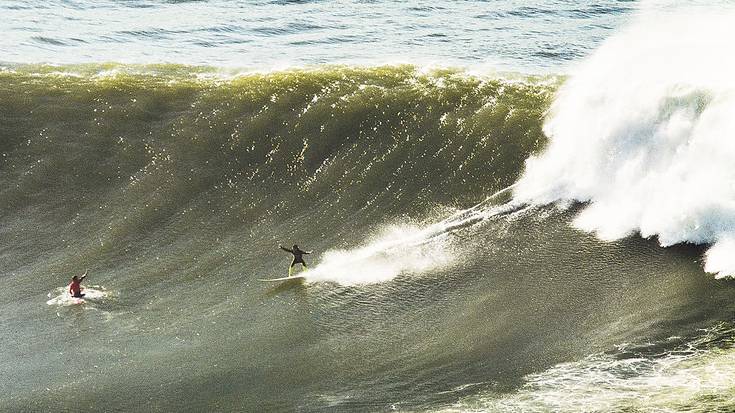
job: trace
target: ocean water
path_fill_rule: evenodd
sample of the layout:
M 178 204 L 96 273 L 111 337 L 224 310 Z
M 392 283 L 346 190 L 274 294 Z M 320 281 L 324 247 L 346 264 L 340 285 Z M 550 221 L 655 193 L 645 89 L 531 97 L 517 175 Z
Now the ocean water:
M 0 273 L 7 295 L 0 303 L 0 412 L 116 411 L 491 412 L 722 412 L 735 410 L 734 328 L 735 221 L 732 119 L 735 62 L 728 54 L 735 12 L 727 3 L 697 2 L 401 2 L 58 1 L 38 3 L 0 2 Z M 277 247 L 296 243 L 310 252 L 302 282 L 268 283 L 258 280 L 285 276 L 291 258 Z M 83 301 L 65 293 L 70 276 L 90 269 Z
M 636 3 L 628 1 L 606 1 L 587 4 L 565 1 L 542 1 L 534 3 L 519 1 L 413 1 L 409 2 L 365 1 L 62 1 L 41 2 L 5 1 L 0 4 L 4 25 L 0 45 L 3 55 L 0 61 L 61 64 L 110 62 L 159 64 L 172 63 L 270 71 L 287 68 L 331 64 L 375 65 L 401 63 L 418 65 L 463 66 L 469 65 L 496 69 L 559 72 L 560 68 L 588 54 L 636 9 Z

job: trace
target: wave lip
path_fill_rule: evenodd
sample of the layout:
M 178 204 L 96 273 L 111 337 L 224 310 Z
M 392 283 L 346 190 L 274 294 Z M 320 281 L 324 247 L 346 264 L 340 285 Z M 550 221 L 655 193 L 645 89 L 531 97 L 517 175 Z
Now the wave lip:
M 574 221 L 577 228 L 596 233 L 602 240 L 614 240 L 637 233 L 644 237 L 657 237 L 662 247 L 680 243 L 713 244 L 704 269 L 721 277 L 735 275 L 735 258 L 724 257 L 735 234 L 735 168 L 732 163 L 735 152 L 735 117 L 735 81 L 732 77 L 735 59 L 722 53 L 735 31 L 731 25 L 735 10 L 716 13 L 685 10 L 658 19 L 642 14 L 633 25 L 607 41 L 561 89 L 551 109 L 543 130 L 551 140 L 543 154 L 527 159 L 525 172 L 515 191 L 515 199 L 532 204 L 576 201 L 589 203 Z

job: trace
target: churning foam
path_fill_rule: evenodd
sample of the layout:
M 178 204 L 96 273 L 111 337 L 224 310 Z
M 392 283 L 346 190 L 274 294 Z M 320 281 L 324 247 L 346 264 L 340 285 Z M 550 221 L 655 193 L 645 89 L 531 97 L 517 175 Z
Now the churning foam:
M 575 73 L 560 90 L 543 128 L 551 141 L 544 153 L 527 160 L 525 172 L 514 192 L 515 200 L 534 205 L 576 201 L 590 202 L 575 220 L 575 225 L 606 240 L 615 240 L 638 232 L 644 237 L 657 236 L 662 247 L 684 242 L 713 244 L 707 254 L 705 269 L 719 277 L 735 275 L 735 56 L 731 52 L 735 29 L 735 10 L 721 8 L 715 13 L 693 8 L 664 14 L 643 13 L 626 29 L 607 40 Z
M 47 305 L 60 306 L 69 306 L 79 304 L 82 302 L 78 298 L 72 297 L 68 291 L 68 287 L 58 287 L 53 291 L 48 293 L 49 300 L 47 301 Z M 83 287 L 84 299 L 88 299 L 99 300 L 108 297 L 108 292 L 104 290 L 104 287 L 98 286 Z
M 730 411 L 735 403 L 734 383 L 735 377 L 735 354 L 731 341 L 712 346 L 709 340 L 732 336 L 733 332 L 730 327 L 716 326 L 697 338 L 668 352 L 657 352 L 654 356 L 629 353 L 622 347 L 618 353 L 596 354 L 579 361 L 560 364 L 545 371 L 524 377 L 525 384 L 514 392 L 503 395 L 495 394 L 480 394 L 461 401 L 454 407 L 443 409 L 443 413 L 474 411 L 493 412 L 608 412 L 631 411 L 666 412 L 689 411 Z

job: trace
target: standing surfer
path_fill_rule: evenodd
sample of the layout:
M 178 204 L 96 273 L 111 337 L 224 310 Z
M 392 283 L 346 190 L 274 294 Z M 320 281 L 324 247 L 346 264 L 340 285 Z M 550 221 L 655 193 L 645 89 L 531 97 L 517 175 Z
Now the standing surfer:
M 72 277 L 71 282 L 69 286 L 69 292 L 73 298 L 81 298 L 85 295 L 80 291 L 82 290 L 81 283 L 87 276 L 88 270 L 85 270 L 84 274 L 81 275 L 81 277 L 77 276 L 76 275 Z
M 307 269 L 307 265 L 303 259 L 303 255 L 311 254 L 311 251 L 307 252 L 299 249 L 298 245 L 294 244 L 291 250 L 280 245 L 279 244 L 279 248 L 292 254 L 293 255 L 293 259 L 289 268 L 288 276 L 291 276 L 294 267 L 298 262 L 302 265 L 304 269 Z

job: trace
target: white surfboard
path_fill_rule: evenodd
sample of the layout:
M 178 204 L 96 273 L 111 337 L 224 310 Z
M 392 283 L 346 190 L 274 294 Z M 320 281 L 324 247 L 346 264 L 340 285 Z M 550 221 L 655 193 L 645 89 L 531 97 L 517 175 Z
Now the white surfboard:
M 301 275 L 297 275 L 295 276 L 291 276 L 278 278 L 266 279 L 258 279 L 258 281 L 269 282 L 283 282 L 293 280 L 305 280 L 305 276 Z

